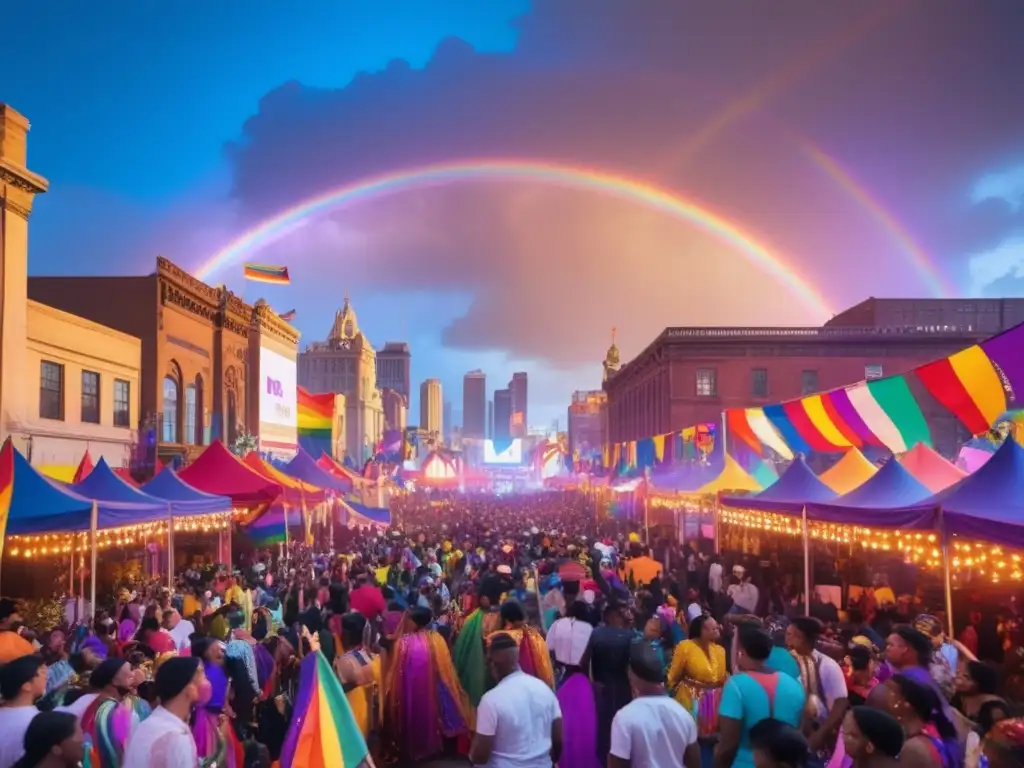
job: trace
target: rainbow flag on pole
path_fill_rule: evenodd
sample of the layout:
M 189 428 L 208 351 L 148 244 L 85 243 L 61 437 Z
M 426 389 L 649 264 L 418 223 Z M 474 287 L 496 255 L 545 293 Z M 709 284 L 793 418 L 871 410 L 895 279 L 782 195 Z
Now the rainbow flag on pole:
M 280 768 L 356 768 L 373 766 L 369 751 L 340 683 L 330 664 L 318 650 L 304 657 L 300 670 L 300 681 L 292 719 L 282 749 L 280 760 Z
M 2 559 L 7 524 L 12 500 L 14 473 L 14 449 L 10 438 L 8 438 L 0 449 L 0 559 Z
M 282 313 L 278 316 L 286 322 L 290 322 L 294 320 L 297 314 L 296 309 L 292 309 L 288 311 Z
M 245 279 L 257 282 L 273 284 L 290 284 L 290 276 L 287 266 L 277 266 L 252 263 L 244 263 L 244 275 Z

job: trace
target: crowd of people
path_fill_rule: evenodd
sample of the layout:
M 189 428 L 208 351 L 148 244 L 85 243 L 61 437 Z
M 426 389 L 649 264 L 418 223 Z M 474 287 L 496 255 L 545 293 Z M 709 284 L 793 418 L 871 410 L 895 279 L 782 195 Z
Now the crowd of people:
M 882 574 L 843 612 L 814 594 L 806 609 L 778 561 L 714 552 L 713 541 L 642 535 L 630 522 L 602 519 L 591 497 L 577 492 L 550 492 L 517 496 L 405 496 L 392 499 L 395 528 L 336 530 L 333 551 L 319 552 L 293 542 L 286 551 L 248 550 L 231 566 L 189 564 L 172 590 L 157 583 L 117 594 L 87 623 L 40 631 L 23 625 L 17 601 L 0 600 L 0 768 L 56 768 L 83 764 L 98 768 L 302 766 L 297 741 L 310 696 L 301 660 L 319 653 L 333 669 L 370 763 L 404 765 L 444 757 L 496 768 L 551 767 L 840 768 L 1024 766 L 1024 720 L 1015 716 L 1021 654 L 1014 603 L 1004 609 L 1000 629 L 973 612 L 958 640 L 946 636 L 944 620 L 913 601 L 898 600 Z

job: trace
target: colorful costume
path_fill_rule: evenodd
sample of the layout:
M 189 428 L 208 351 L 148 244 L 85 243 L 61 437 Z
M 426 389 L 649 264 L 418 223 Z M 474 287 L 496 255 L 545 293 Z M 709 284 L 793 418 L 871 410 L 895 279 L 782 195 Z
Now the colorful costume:
M 554 688 L 554 675 L 551 660 L 545 640 L 534 628 L 524 625 L 522 628 L 499 630 L 487 636 L 488 646 L 496 634 L 506 634 L 513 638 L 519 648 L 519 663 L 522 671 L 544 681 L 549 687 Z
M 242 749 L 232 728 L 228 722 L 221 723 L 228 694 L 228 679 L 222 667 L 209 661 L 203 661 L 205 673 L 211 685 L 212 694 L 209 702 L 196 710 L 192 729 L 196 744 L 201 766 L 206 767 L 216 764 L 217 768 L 239 768 L 243 763 Z
M 131 704 L 107 697 L 101 696 L 92 702 L 82 715 L 81 722 L 83 731 L 86 736 L 86 750 L 91 768 L 120 768 L 122 761 L 126 742 L 134 727 L 139 721 Z
M 718 710 L 723 687 L 727 676 L 725 649 L 717 643 L 711 643 L 707 652 L 695 641 L 687 640 L 679 644 L 675 650 L 668 676 L 668 688 L 674 691 L 674 698 L 694 716 L 700 737 L 709 737 L 718 733 Z
M 452 656 L 459 680 L 473 707 L 478 706 L 483 694 L 494 685 L 487 670 L 484 652 L 485 648 L 484 638 L 500 629 L 501 620 L 500 613 L 495 610 L 487 611 L 477 608 L 465 618 L 455 642 Z
M 383 709 L 382 749 L 387 758 L 414 762 L 439 755 L 444 750 L 444 738 L 468 738 L 475 724 L 473 710 L 456 674 L 447 645 L 442 637 L 433 631 L 422 629 L 396 638 L 384 666 L 382 691 Z

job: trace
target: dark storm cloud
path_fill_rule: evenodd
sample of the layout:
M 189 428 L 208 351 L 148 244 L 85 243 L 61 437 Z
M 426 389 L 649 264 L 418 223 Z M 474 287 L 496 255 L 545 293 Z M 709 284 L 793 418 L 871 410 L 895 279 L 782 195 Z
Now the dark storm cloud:
M 230 151 L 236 199 L 255 220 L 320 191 L 382 171 L 465 157 L 529 157 L 604 167 L 653 181 L 700 199 L 784 253 L 838 307 L 872 294 L 924 294 L 928 290 L 880 224 L 809 163 L 792 138 L 808 138 L 844 164 L 960 282 L 966 283 L 966 257 L 998 246 L 1024 219 L 1021 209 L 970 199 L 976 180 L 1024 160 L 1024 106 L 1017 73 L 1024 71 L 1022 5 L 1012 0 L 822 2 L 809 0 L 752 3 L 745 0 L 703 1 L 538 0 L 530 14 L 518 21 L 520 40 L 514 55 L 482 55 L 457 39 L 444 42 L 422 71 L 399 62 L 332 92 L 290 83 L 268 94 Z M 498 349 L 566 364 L 599 359 L 610 324 L 619 326 L 625 351 L 635 352 L 666 324 L 801 322 L 810 319 L 786 292 L 730 249 L 689 227 L 638 206 L 576 191 L 503 183 L 414 190 L 337 213 L 274 245 L 274 254 L 319 266 L 340 263 L 364 285 L 470 291 L 476 298 L 466 315 L 447 328 L 444 341 L 453 347 Z

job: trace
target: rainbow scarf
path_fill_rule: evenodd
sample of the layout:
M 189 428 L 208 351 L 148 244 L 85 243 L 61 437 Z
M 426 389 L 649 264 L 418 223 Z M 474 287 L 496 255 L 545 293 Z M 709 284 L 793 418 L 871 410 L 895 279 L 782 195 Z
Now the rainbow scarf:
M 367 746 L 337 677 L 323 654 L 319 651 L 305 656 L 300 669 L 300 681 L 292 719 L 282 750 L 280 762 L 281 768 L 355 768 L 373 765 Z
M 101 697 L 93 701 L 82 715 L 81 724 L 86 737 L 86 750 L 91 768 L 120 768 L 122 762 L 125 743 L 137 720 L 138 716 L 130 703 L 117 701 L 109 698 Z

